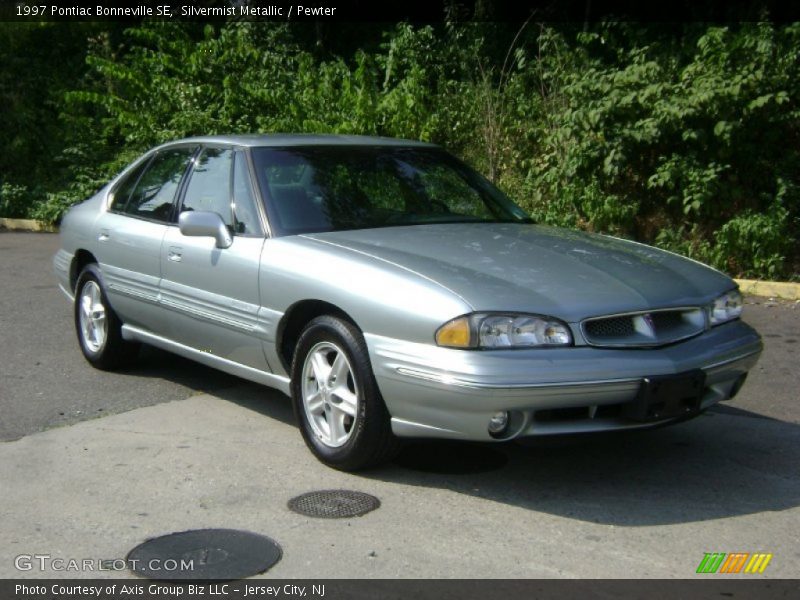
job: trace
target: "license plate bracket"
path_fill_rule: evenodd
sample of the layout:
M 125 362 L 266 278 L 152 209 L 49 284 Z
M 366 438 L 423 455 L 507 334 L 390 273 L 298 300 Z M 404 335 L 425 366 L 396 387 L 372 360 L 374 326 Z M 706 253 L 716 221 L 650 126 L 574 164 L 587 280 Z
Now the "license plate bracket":
M 635 400 L 625 405 L 623 409 L 623 416 L 638 421 L 654 421 L 690 415 L 699 411 L 700 405 L 705 387 L 705 373 L 698 369 L 672 375 L 651 376 L 643 378 L 639 392 Z

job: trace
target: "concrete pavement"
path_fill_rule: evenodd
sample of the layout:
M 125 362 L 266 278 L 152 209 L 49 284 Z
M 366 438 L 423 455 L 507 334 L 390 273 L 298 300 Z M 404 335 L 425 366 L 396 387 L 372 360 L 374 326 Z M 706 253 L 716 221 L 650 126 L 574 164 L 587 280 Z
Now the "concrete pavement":
M 245 529 L 270 536 L 283 546 L 284 558 L 266 575 L 272 577 L 422 577 L 616 577 L 691 578 L 705 552 L 761 551 L 775 554 L 766 577 L 797 578 L 799 570 L 800 475 L 797 470 L 800 429 L 796 424 L 738 414 L 711 414 L 686 424 L 649 433 L 503 447 L 509 462 L 497 471 L 458 475 L 424 472 L 393 464 L 363 475 L 344 474 L 322 466 L 307 452 L 293 423 L 288 401 L 246 388 L 222 397 L 201 395 L 47 431 L 0 445 L 2 527 L 0 531 L 0 577 L 95 577 L 98 573 L 19 572 L 13 565 L 16 555 L 44 554 L 67 559 L 118 559 L 147 538 L 183 530 L 213 527 Z M 291 513 L 285 505 L 291 497 L 313 489 L 349 488 L 379 496 L 383 506 L 363 517 L 343 520 L 314 519 Z M 99 576 L 129 576 L 124 571 Z

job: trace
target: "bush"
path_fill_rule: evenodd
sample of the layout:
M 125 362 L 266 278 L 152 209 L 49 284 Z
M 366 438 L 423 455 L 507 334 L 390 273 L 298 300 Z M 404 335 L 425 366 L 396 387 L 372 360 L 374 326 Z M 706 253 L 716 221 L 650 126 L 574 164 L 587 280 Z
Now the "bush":
M 2 183 L 0 186 L 0 217 L 17 218 L 27 218 L 30 208 L 30 196 L 26 187 L 7 183 Z
M 748 23 L 735 28 L 710 27 L 697 37 L 694 52 L 671 52 L 658 37 L 613 24 L 594 34 L 578 34 L 573 48 L 560 35 L 549 34 L 549 52 L 540 57 L 539 75 L 556 74 L 544 91 L 548 112 L 539 131 L 538 158 L 530 163 L 526 180 L 540 189 L 528 208 L 546 221 L 577 225 L 663 245 L 709 261 L 733 274 L 779 277 L 789 275 L 798 257 L 800 202 L 800 116 L 797 101 L 800 96 L 800 24 L 778 28 L 768 23 Z
M 441 27 L 396 24 L 357 44 L 350 40 L 327 41 L 324 31 L 288 23 L 230 22 L 212 24 L 148 22 L 129 27 L 86 26 L 86 71 L 71 90 L 59 96 L 61 154 L 52 181 L 38 187 L 18 175 L 3 187 L 0 208 L 56 221 L 69 205 L 88 197 L 138 153 L 158 143 L 188 135 L 247 132 L 322 132 L 406 137 L 441 143 L 474 165 L 518 201 L 538 222 L 609 233 L 656 244 L 710 263 L 734 275 L 797 277 L 800 251 L 800 24 L 750 22 L 723 27 L 689 23 L 683 25 L 597 24 L 589 32 L 562 24 L 449 23 Z M 49 35 L 76 43 L 53 28 Z

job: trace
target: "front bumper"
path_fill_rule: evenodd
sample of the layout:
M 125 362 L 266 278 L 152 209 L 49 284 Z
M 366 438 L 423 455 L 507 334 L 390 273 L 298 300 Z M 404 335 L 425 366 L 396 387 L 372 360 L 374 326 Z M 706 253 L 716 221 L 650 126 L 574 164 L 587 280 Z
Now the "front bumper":
M 735 394 L 745 375 L 757 362 L 762 349 L 761 336 L 740 320 L 714 328 L 690 340 L 657 349 L 614 349 L 582 347 L 521 350 L 469 351 L 442 348 L 373 335 L 365 335 L 375 376 L 391 416 L 394 434 L 403 437 L 430 437 L 486 441 L 494 440 L 486 428 L 489 420 L 496 411 L 509 411 L 511 416 L 509 428 L 502 438 L 650 427 L 673 419 L 643 423 L 627 419 L 616 409 L 635 400 L 645 377 L 676 374 L 701 368 L 707 377 L 699 409 L 704 409 Z
M 74 299 L 70 291 L 71 287 L 70 282 L 70 270 L 73 258 L 72 254 L 63 249 L 59 249 L 52 259 L 53 268 L 59 288 L 67 295 L 70 300 Z

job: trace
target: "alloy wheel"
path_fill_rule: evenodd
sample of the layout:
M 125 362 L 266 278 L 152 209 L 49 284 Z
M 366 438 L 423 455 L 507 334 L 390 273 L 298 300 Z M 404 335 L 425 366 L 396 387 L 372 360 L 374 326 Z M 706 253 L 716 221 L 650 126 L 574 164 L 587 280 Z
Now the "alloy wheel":
M 358 413 L 359 400 L 356 382 L 351 365 L 344 351 L 332 342 L 319 342 L 311 348 L 307 354 L 303 365 L 302 400 L 307 418 L 316 437 L 325 445 L 333 448 L 342 446 L 349 440 L 354 431 Z
M 94 353 L 101 352 L 106 340 L 108 331 L 105 306 L 102 301 L 101 291 L 98 284 L 94 280 L 89 280 L 82 287 L 79 298 L 79 322 L 83 341 L 88 350 Z

